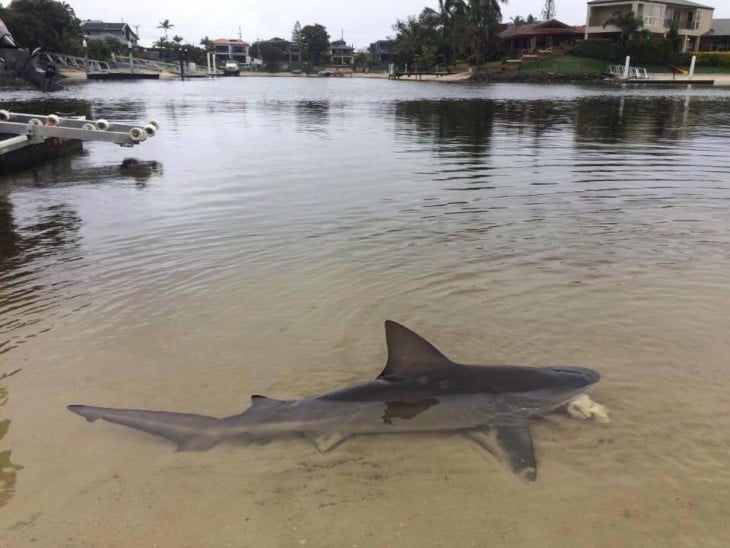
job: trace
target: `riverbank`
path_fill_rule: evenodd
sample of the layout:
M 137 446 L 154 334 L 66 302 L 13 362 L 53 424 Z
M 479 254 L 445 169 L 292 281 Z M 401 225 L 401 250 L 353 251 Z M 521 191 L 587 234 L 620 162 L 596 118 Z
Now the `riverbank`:
M 444 75 L 427 74 L 419 76 L 411 75 L 402 75 L 399 81 L 456 83 L 472 81 L 490 83 L 582 83 L 609 82 L 613 79 L 601 72 L 587 72 L 579 73 L 527 70 L 506 72 L 461 72 Z M 708 73 L 696 72 L 692 79 L 685 74 L 671 76 L 663 73 L 650 73 L 650 79 L 672 79 L 689 83 L 693 80 L 714 80 L 714 85 L 718 87 L 730 87 L 730 74 L 720 73 Z M 239 77 L 250 78 L 322 78 L 316 74 L 312 74 L 288 72 L 258 72 L 242 72 Z M 341 76 L 336 76 L 331 78 L 388 79 L 388 72 L 354 72 Z M 80 71 L 64 71 L 64 79 L 66 83 L 86 81 L 86 74 Z M 179 75 L 170 72 L 162 71 L 159 76 L 160 80 L 168 80 L 179 79 Z M 203 74 L 197 78 L 207 78 Z

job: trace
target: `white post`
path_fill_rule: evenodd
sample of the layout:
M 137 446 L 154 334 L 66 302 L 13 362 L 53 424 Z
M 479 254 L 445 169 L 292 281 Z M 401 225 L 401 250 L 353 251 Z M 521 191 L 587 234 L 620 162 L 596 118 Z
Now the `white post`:
M 131 40 L 128 41 L 129 52 L 129 56 L 130 72 L 132 73 L 134 72 L 133 59 L 133 44 Z
M 691 80 L 694 74 L 695 67 L 696 61 L 696 57 L 694 54 L 691 59 L 691 62 L 689 72 L 689 79 Z
M 630 65 L 630 56 L 626 56 L 625 64 L 624 69 L 624 79 L 628 79 L 629 75 Z

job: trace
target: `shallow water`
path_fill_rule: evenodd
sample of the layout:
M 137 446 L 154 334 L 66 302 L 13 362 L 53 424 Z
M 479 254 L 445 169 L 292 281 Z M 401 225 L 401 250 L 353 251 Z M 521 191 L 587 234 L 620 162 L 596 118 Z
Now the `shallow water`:
M 161 133 L 133 150 L 91 143 L 84 154 L 0 181 L 0 375 L 11 375 L 0 381 L 0 545 L 73 546 L 436 546 L 528 545 L 564 546 L 724 546 L 730 533 L 730 389 L 727 334 L 730 330 L 730 158 L 727 152 L 730 92 L 715 89 L 665 90 L 562 86 L 452 85 L 349 79 L 241 78 L 210 81 L 95 84 L 73 87 L 50 99 L 31 92 L 3 92 L 2 101 L 16 110 L 81 111 L 96 119 L 160 120 Z M 610 425 L 555 415 L 532 421 L 539 481 L 526 486 L 476 444 L 454 434 L 355 438 L 323 456 L 302 440 L 250 447 L 223 445 L 204 453 L 177 453 L 164 441 L 111 424 L 87 424 L 64 409 L 68 403 L 175 410 L 222 416 L 245 409 L 250 394 L 297 398 L 377 375 L 386 357 L 381 323 L 389 318 L 409 324 L 456 361 L 537 365 L 580 364 L 599 370 L 604 377 L 591 395 L 610 408 Z M 137 170 L 119 168 L 126 156 L 141 160 Z

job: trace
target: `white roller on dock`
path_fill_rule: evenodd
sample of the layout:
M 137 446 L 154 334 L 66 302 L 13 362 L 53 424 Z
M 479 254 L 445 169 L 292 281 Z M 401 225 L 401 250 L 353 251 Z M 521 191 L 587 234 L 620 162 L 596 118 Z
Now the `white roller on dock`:
M 39 143 L 49 138 L 74 139 L 85 141 L 104 141 L 130 147 L 156 135 L 159 124 L 155 121 L 138 124 L 133 124 L 110 121 L 103 119 L 93 121 L 77 117 L 63 117 L 54 114 L 48 115 L 40 115 L 10 112 L 3 109 L 0 113 L 0 134 L 26 136 L 29 145 Z M 0 141 L 0 154 L 6 153 L 6 139 Z

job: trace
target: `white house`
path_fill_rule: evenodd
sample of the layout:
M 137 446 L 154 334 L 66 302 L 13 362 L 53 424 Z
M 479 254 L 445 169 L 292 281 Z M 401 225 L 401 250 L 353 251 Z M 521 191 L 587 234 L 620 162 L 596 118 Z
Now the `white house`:
M 585 38 L 607 38 L 620 32 L 619 27 L 612 25 L 603 26 L 617 11 L 630 11 L 638 18 L 643 20 L 643 28 L 653 34 L 666 35 L 672 23 L 676 25 L 680 36 L 683 40 L 682 51 L 697 51 L 700 46 L 700 37 L 711 30 L 714 8 L 687 0 L 653 0 L 649 1 L 635 0 L 592 0 L 587 3 L 587 12 Z

